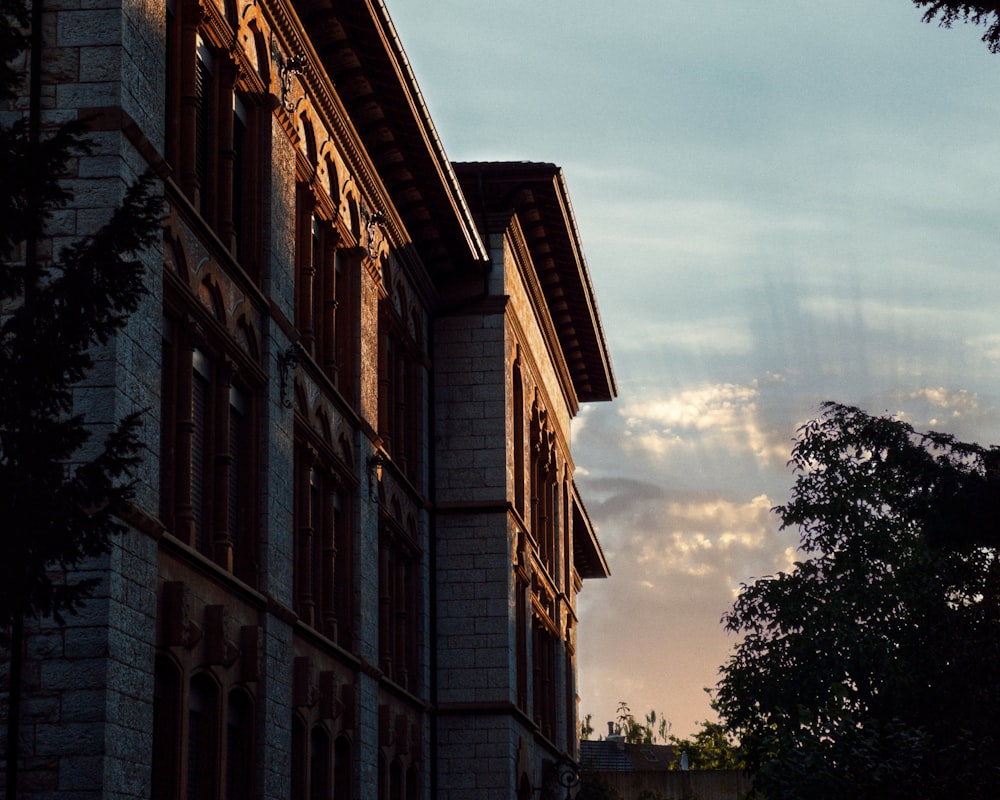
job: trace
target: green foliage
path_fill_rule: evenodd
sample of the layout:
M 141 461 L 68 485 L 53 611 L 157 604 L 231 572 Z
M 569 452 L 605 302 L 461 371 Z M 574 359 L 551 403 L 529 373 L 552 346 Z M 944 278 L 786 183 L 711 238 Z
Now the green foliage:
M 668 742 L 675 747 L 679 758 L 672 766 L 673 770 L 680 768 L 680 753 L 687 752 L 689 768 L 693 770 L 734 770 L 743 769 L 743 762 L 734 738 L 722 724 L 705 720 L 700 725 L 700 729 L 690 738 L 686 739 L 671 735 Z
M 625 743 L 632 744 L 653 744 L 666 742 L 670 728 L 670 723 L 664 715 L 653 710 L 647 713 L 644 721 L 640 722 L 632 713 L 626 701 L 620 701 L 617 711 L 616 726 L 616 732 L 624 738 Z
M 982 485 L 997 453 L 938 433 L 919 433 L 899 419 L 870 416 L 854 408 L 827 403 L 821 417 L 802 427 L 790 461 L 797 476 L 789 503 L 776 509 L 784 528 L 797 528 L 803 557 L 792 570 L 745 584 L 723 624 L 742 639 L 722 671 L 715 698 L 722 721 L 739 739 L 757 788 L 770 800 L 821 798 L 826 800 L 960 797 L 973 800 L 1000 797 L 1000 746 L 995 721 L 1000 713 L 1000 567 L 995 550 L 978 544 L 940 548 L 929 545 L 924 530 L 940 523 L 938 509 L 971 485 Z M 983 542 L 990 530 L 965 537 Z
M 83 416 L 73 413 L 73 388 L 93 366 L 91 348 L 107 343 L 137 307 L 145 290 L 139 252 L 160 237 L 162 206 L 149 176 L 127 190 L 124 202 L 106 225 L 45 261 L 32 257 L 28 242 L 44 239 L 51 216 L 72 198 L 62 182 L 66 167 L 88 151 L 83 123 L 73 122 L 46 130 L 35 144 L 23 119 L 0 127 L 0 325 L 0 518 L 4 535 L 0 540 L 0 628 L 8 628 L 16 618 L 35 613 L 61 620 L 61 613 L 74 611 L 94 588 L 94 581 L 67 582 L 64 571 L 108 549 L 109 537 L 123 528 L 115 517 L 125 509 L 134 492 L 131 476 L 139 455 L 138 416 L 130 416 L 109 432 L 100 448 L 87 447 L 91 433 Z M 22 30 L 26 20 L 24 5 L 13 0 L 0 0 L 0 99 L 16 95 L 21 77 L 14 68 L 28 42 Z
M 925 9 L 924 22 L 931 22 L 937 20 L 941 27 L 950 27 L 956 22 L 968 23 L 985 26 L 986 30 L 982 39 L 993 53 L 1000 52 L 1000 3 L 977 3 L 955 2 L 951 0 L 912 0 L 915 6 Z

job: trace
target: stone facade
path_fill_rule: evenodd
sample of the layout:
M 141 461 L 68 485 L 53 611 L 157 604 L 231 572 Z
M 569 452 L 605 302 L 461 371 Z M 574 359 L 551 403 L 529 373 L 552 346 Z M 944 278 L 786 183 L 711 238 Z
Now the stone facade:
M 549 792 L 558 763 L 576 760 L 575 599 L 585 578 L 606 577 L 607 568 L 573 480 L 569 425 L 581 402 L 611 400 L 617 392 L 562 173 L 551 164 L 452 164 L 446 159 L 386 10 L 375 0 L 166 0 L 47 0 L 42 106 L 48 122 L 85 115 L 93 120 L 94 154 L 81 158 L 70 181 L 75 201 L 53 222 L 54 246 L 94 229 L 147 167 L 161 178 L 165 204 L 163 247 L 146 254 L 149 295 L 77 394 L 78 407 L 99 427 L 145 408 L 147 451 L 129 531 L 90 572 L 104 579 L 98 596 L 64 627 L 40 621 L 29 638 L 21 788 L 24 798 L 526 798 Z

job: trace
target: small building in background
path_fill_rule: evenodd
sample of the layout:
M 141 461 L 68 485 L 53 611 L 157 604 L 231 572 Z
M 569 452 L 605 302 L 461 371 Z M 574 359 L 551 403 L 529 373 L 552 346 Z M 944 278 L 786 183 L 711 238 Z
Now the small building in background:
M 743 800 L 751 787 L 751 780 L 745 773 L 735 770 L 684 770 L 684 754 L 671 745 L 639 744 L 626 744 L 621 736 L 610 736 L 600 741 L 580 741 L 581 784 L 577 800 Z

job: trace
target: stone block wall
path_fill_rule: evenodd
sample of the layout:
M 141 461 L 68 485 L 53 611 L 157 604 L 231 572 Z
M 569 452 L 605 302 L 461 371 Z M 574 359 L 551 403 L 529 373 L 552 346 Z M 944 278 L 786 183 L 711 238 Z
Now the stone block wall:
M 451 316 L 439 319 L 435 324 L 435 430 L 437 500 L 442 504 L 457 503 L 468 504 L 505 502 L 507 495 L 507 467 L 508 445 L 505 435 L 509 388 L 505 356 L 505 331 L 503 314 L 498 312 L 483 315 Z

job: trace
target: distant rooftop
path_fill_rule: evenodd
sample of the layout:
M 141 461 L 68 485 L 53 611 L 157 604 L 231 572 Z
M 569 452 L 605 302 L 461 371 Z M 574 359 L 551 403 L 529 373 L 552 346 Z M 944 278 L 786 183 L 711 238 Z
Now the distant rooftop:
M 679 754 L 673 745 L 627 744 L 612 738 L 598 741 L 584 740 L 580 742 L 580 763 L 582 772 L 612 772 L 667 771 L 678 760 Z

